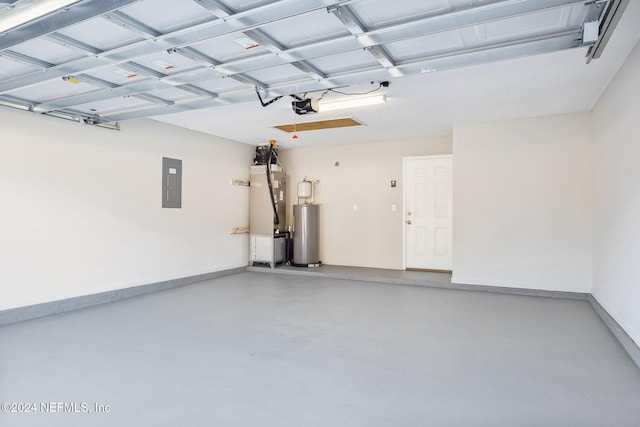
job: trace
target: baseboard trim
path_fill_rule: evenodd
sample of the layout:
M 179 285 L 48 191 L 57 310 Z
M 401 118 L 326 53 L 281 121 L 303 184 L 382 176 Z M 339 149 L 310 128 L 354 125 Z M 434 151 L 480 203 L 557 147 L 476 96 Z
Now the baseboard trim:
M 540 281 L 535 281 L 531 282 L 527 281 L 522 281 L 518 282 L 514 281 L 495 281 L 475 278 L 468 276 L 463 276 L 453 273 L 451 279 L 453 283 L 457 283 L 475 286 L 502 287 L 510 289 L 523 289 L 526 291 L 532 290 L 536 291 L 540 290 L 554 293 L 557 292 L 564 293 L 568 295 L 574 294 L 577 295 L 589 295 L 588 289 L 580 290 L 573 290 L 571 286 L 566 286 L 561 283 L 556 283 L 549 289 L 539 289 Z
M 537 289 L 482 285 L 472 284 L 456 283 L 451 281 L 433 280 L 429 279 L 419 280 L 405 278 L 383 277 L 377 277 L 369 275 L 360 275 L 353 273 L 346 274 L 325 272 L 321 269 L 295 269 L 277 268 L 273 269 L 249 266 L 246 271 L 270 274 L 292 275 L 331 278 L 332 279 L 353 280 L 376 283 L 408 285 L 444 289 L 486 292 L 527 296 L 568 299 L 587 301 L 590 294 L 578 292 L 543 290 Z
M 0 326 L 6 325 L 18 322 L 98 305 L 117 301 L 163 290 L 171 289 L 242 272 L 246 271 L 246 267 L 234 268 L 164 281 L 86 295 L 10 309 L 0 311 Z
M 635 342 L 620 325 L 595 298 L 591 293 L 589 296 L 589 300 L 594 310 L 612 333 L 630 357 L 640 369 L 640 347 Z
M 525 296 L 542 297 L 547 298 L 566 299 L 586 301 L 588 300 L 590 294 L 579 292 L 556 291 L 528 288 L 523 288 L 500 286 L 479 285 L 471 284 L 452 283 L 451 288 L 462 290 L 487 292 Z

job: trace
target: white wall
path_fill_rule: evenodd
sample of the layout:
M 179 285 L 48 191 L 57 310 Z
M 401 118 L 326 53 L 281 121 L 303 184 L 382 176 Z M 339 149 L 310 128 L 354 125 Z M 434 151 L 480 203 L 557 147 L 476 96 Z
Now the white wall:
M 640 345 L 640 43 L 632 52 L 597 104 L 593 112 L 594 122 L 594 196 L 595 200 L 594 223 L 594 296 L 636 342 Z
M 578 114 L 455 126 L 453 134 L 454 179 L 453 258 L 453 282 L 460 283 L 579 292 L 590 292 L 592 280 L 592 253 L 591 238 L 592 216 L 590 114 Z
M 324 264 L 396 269 L 402 269 L 402 229 L 403 225 L 402 210 L 402 157 L 409 156 L 451 154 L 451 139 L 446 137 L 387 144 L 377 143 L 292 149 L 283 150 L 280 155 L 289 176 L 288 190 L 290 204 L 288 214 L 290 222 L 292 206 L 296 200 L 297 183 L 305 177 L 320 181 L 316 188 L 316 202 L 320 204 L 320 258 Z M 397 180 L 397 188 L 391 188 L 390 180 Z M 393 203 L 398 209 L 394 212 L 390 209 Z M 358 206 L 358 211 L 353 210 L 354 203 Z
M 248 241 L 247 235 L 229 235 L 229 227 L 248 225 L 248 188 L 228 185 L 230 178 L 248 179 L 248 168 L 252 159 L 252 147 L 215 138 L 150 120 L 124 122 L 119 132 L 4 108 L 0 112 L 0 181 L 2 185 L 0 195 L 0 309 L 5 309 L 247 265 Z M 172 157 L 183 160 L 183 209 L 161 209 L 161 170 L 162 157 Z

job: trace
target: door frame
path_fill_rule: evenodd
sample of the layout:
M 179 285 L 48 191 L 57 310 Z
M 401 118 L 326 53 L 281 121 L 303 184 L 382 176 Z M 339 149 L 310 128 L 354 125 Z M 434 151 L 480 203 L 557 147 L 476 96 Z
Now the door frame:
M 407 270 L 407 254 L 406 241 L 407 237 L 406 235 L 407 229 L 405 221 L 407 220 L 407 208 L 406 204 L 407 194 L 407 161 L 412 160 L 446 159 L 451 159 L 453 164 L 453 154 L 444 154 L 440 155 L 434 155 L 412 156 L 402 157 L 402 200 L 402 266 L 403 270 Z M 453 196 L 453 181 L 452 183 L 452 198 Z M 453 253 L 453 246 L 451 250 Z

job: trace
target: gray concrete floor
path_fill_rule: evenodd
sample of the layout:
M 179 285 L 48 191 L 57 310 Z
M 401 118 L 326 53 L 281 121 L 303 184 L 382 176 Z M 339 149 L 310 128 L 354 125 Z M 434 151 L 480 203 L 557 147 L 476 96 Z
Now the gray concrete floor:
M 1 426 L 520 426 L 640 426 L 640 371 L 586 301 L 430 288 L 318 277 L 248 272 L 114 303 L 0 327 L 0 402 L 37 403 L 37 413 L 0 413 Z M 110 405 L 109 413 L 45 413 L 40 403 L 76 403 L 76 409 L 95 411 L 95 404 Z

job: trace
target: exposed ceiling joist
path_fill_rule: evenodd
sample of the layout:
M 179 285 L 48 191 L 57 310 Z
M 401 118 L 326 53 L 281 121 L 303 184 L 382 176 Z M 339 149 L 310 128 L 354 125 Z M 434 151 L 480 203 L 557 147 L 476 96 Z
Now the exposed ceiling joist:
M 76 51 L 86 55 L 96 55 L 102 53 L 101 50 L 80 41 L 67 36 L 57 32 L 47 34 L 47 38 L 63 46 L 68 47 Z
M 10 31 L 4 34 L 0 38 L 0 50 L 4 50 L 36 38 L 41 37 L 94 18 L 101 15 L 140 1 L 141 0 L 112 0 L 110 1 L 84 1 L 52 16 L 45 19 L 40 19 L 28 24 Z
M 54 64 L 41 60 L 16 52 L 6 49 L 8 50 L 0 51 L 0 57 L 5 57 L 21 63 L 28 64 L 41 69 L 44 71 L 54 66 Z
M 242 31 L 242 34 L 252 40 L 258 45 L 277 55 L 283 60 L 289 63 L 314 79 L 323 83 L 327 87 L 334 85 L 329 81 L 325 81 L 327 77 L 323 73 L 304 61 L 290 56 L 285 50 L 287 49 L 264 32 L 258 29 Z M 216 0 L 193 0 L 197 3 L 211 11 L 214 15 L 221 19 L 225 19 L 235 14 L 233 10 L 220 2 Z M 266 84 L 255 85 L 261 89 L 266 88 Z M 217 66 L 222 64 L 213 64 Z
M 564 48 L 575 47 L 575 38 L 580 31 L 569 31 L 542 37 L 530 38 L 480 47 L 461 52 L 455 51 L 409 61 L 397 65 L 402 70 L 407 70 L 405 74 L 416 74 L 437 69 L 442 70 L 506 59 L 532 53 L 538 54 L 556 51 L 560 45 Z M 383 80 L 387 77 L 386 70 L 378 68 L 374 69 L 365 68 L 329 77 L 340 82 L 340 86 L 356 85 L 364 81 Z M 279 96 L 299 92 L 317 92 L 325 89 L 315 81 L 305 81 L 279 85 L 273 85 L 269 90 L 270 96 Z M 183 103 L 160 110 L 154 108 L 149 111 L 156 115 L 161 115 L 200 109 L 203 104 L 200 100 Z M 108 114 L 104 117 L 109 120 L 122 121 L 145 116 L 141 111 Z M 235 92 L 231 95 L 223 97 L 231 103 L 247 102 L 255 97 L 251 91 Z M 424 64 L 429 64 L 435 68 L 425 68 Z
M 103 18 L 110 21 L 147 39 L 153 39 L 162 36 L 162 33 L 134 19 L 119 11 L 115 11 L 102 15 Z
M 607 18 L 601 25 L 603 31 L 615 25 L 628 0 L 586 2 L 581 0 L 448 0 L 438 6 L 421 0 L 398 0 L 394 3 L 375 0 L 260 0 L 254 8 L 235 0 L 113 0 L 104 3 L 86 0 L 0 35 L 0 60 L 9 60 L 21 65 L 0 75 L 0 92 L 3 102 L 20 105 L 38 113 L 84 114 L 93 121 L 116 121 L 198 109 L 253 100 L 256 88 L 266 97 L 305 93 L 417 74 L 591 45 L 582 38 L 583 25 L 589 20 Z M 250 39 L 248 49 L 243 49 L 230 43 L 236 36 Z M 603 32 L 592 49 L 595 56 L 608 40 Z M 59 79 L 87 84 L 62 87 Z M 104 33 L 86 33 L 94 22 Z M 176 66 L 167 63 L 174 54 Z M 140 102 L 128 102 L 126 98 L 134 98 Z
M 327 50 L 334 52 L 348 51 L 358 49 L 366 43 L 373 43 L 374 39 L 381 43 L 391 43 L 429 33 L 446 31 L 454 27 L 478 25 L 492 20 L 510 16 L 514 2 L 506 1 L 499 6 L 493 3 L 492 13 L 487 15 L 488 6 L 484 4 L 472 9 L 479 14 L 471 14 L 472 8 L 461 9 L 450 14 L 424 17 L 405 21 L 373 30 L 359 32 L 360 40 L 357 45 L 353 44 L 351 37 L 346 36 L 318 42 L 310 43 L 286 50 L 280 50 L 277 57 L 262 55 L 254 56 L 224 63 L 219 62 L 202 54 L 191 48 L 176 48 L 169 50 L 199 60 L 210 63 L 214 68 L 205 67 L 200 69 L 174 73 L 170 76 L 155 75 L 159 79 L 153 83 L 145 82 L 129 84 L 116 91 L 111 90 L 107 92 L 84 95 L 71 100 L 62 100 L 44 105 L 37 105 L 35 110 L 42 112 L 122 96 L 128 96 L 150 90 L 162 89 L 164 81 L 169 81 L 168 86 L 176 86 L 180 84 L 190 84 L 230 75 L 246 84 L 266 88 L 266 83 L 245 78 L 241 74 L 259 69 L 280 66 L 287 57 L 292 61 L 315 58 Z M 545 0 L 545 4 L 537 4 L 545 8 L 576 3 L 575 1 L 557 0 Z M 313 82 L 301 86 L 297 81 L 295 86 L 304 88 L 297 91 L 319 90 L 327 87 L 326 82 L 319 86 Z M 518 8 L 519 13 L 529 13 L 536 9 L 530 5 Z M 351 83 L 354 79 L 337 81 L 331 81 L 333 87 Z M 276 96 L 282 94 L 281 90 L 269 87 L 268 96 Z M 422 67 L 430 70 L 453 67 L 429 65 Z M 431 60 L 435 58 L 420 58 L 411 62 L 415 63 Z M 304 62 L 298 61 L 297 66 L 304 70 Z M 0 84 L 0 93 L 7 89 Z M 328 75 L 323 75 L 323 80 L 327 79 Z M 268 59 L 270 63 L 265 63 L 264 59 Z M 408 68 L 406 61 L 403 68 Z M 399 70 L 396 63 L 392 65 Z M 382 80 L 388 76 L 381 76 Z M 360 70 L 355 70 L 352 75 Z
M 130 60 L 177 47 L 182 47 L 205 40 L 259 27 L 263 25 L 313 11 L 324 9 L 328 5 L 337 2 L 329 0 L 306 0 L 302 2 L 295 0 L 281 0 L 253 9 L 232 15 L 223 20 L 218 19 L 167 33 L 155 38 L 150 42 L 146 40 L 132 43 L 100 53 L 92 57 L 83 58 L 67 62 L 48 69 L 45 79 L 55 79 L 66 75 L 126 62 Z M 43 76 L 39 73 L 34 73 L 29 75 L 16 78 L 0 84 L 0 93 L 4 93 L 13 89 L 43 82 Z M 55 31 L 70 25 L 65 22 L 59 24 L 56 20 Z M 352 2 L 357 0 L 340 0 L 339 4 Z M 240 23 L 248 20 L 252 22 L 245 24 Z M 94 17 L 103 14 L 97 12 Z M 21 40 L 23 42 L 35 36 Z M 45 32 L 35 37 L 49 33 Z M 1 51 L 4 44 L 0 44 Z
M 389 73 L 391 77 L 401 77 L 403 74 L 397 69 L 393 60 L 383 47 L 368 39 L 367 32 L 368 30 L 358 17 L 357 17 L 347 4 L 343 6 L 328 7 L 328 11 L 334 14 L 357 39 L 362 45 Z

